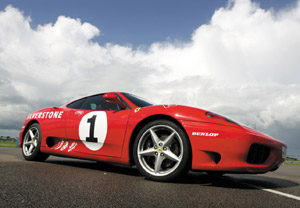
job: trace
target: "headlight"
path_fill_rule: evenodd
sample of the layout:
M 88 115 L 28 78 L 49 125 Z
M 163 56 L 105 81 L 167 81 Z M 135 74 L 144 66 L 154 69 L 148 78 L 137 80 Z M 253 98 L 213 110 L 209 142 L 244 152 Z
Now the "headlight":
M 287 155 L 287 149 L 284 145 L 282 148 L 282 158 L 284 158 L 285 159 Z
M 234 124 L 239 125 L 239 124 L 223 116 L 221 116 L 217 114 L 210 112 L 206 112 L 205 114 L 208 118 L 212 118 L 218 120 L 226 122 L 229 122 Z

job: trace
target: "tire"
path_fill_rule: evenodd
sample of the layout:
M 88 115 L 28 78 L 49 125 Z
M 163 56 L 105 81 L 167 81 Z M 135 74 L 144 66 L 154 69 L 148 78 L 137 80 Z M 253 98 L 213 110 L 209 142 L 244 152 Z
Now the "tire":
M 139 172 L 147 178 L 152 180 L 159 181 L 169 181 L 174 179 L 184 174 L 189 170 L 190 166 L 190 156 L 191 152 L 190 148 L 190 144 L 186 134 L 183 129 L 174 123 L 168 120 L 156 120 L 147 124 L 140 130 L 134 143 L 133 152 L 134 160 Z
M 40 127 L 38 123 L 35 123 L 31 125 L 30 126 L 26 132 L 22 143 L 22 153 L 25 160 L 32 161 L 44 161 L 50 156 L 47 154 L 43 154 L 45 153 L 40 152 L 41 140 L 41 132 Z

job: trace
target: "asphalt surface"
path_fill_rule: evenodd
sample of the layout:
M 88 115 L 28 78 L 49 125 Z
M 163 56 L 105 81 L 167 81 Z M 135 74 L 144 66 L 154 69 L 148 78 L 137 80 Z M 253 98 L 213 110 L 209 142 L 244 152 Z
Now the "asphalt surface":
M 22 159 L 21 148 L 0 148 L 0 207 L 144 207 L 231 207 L 300 207 L 300 166 L 282 166 L 277 171 L 261 175 L 250 175 L 226 174 L 220 177 L 213 177 L 201 172 L 191 172 L 179 180 L 171 183 L 165 183 L 149 181 L 139 174 L 137 169 L 87 161 L 50 156 L 46 162 L 29 162 Z M 277 191 L 275 193 L 269 192 L 260 188 Z M 277 193 L 289 194 L 284 196 Z M 291 195 L 298 198 L 289 198 Z

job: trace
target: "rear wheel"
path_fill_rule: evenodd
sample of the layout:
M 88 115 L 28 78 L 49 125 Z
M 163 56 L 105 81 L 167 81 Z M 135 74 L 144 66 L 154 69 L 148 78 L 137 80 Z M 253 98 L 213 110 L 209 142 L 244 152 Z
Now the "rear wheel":
M 159 181 L 168 181 L 174 179 L 179 176 L 185 173 L 189 169 L 190 151 L 190 145 L 187 137 L 184 131 L 179 126 L 172 122 L 167 120 L 157 120 L 147 124 L 138 134 L 134 144 L 134 151 L 133 151 L 135 163 L 138 169 L 143 175 L 149 179 Z
M 41 132 L 39 124 L 35 123 L 28 128 L 28 129 L 25 134 L 22 146 L 22 153 L 24 158 L 29 161 L 42 161 L 46 160 L 49 156 L 48 154 L 43 154 L 45 153 L 40 152 L 41 140 Z

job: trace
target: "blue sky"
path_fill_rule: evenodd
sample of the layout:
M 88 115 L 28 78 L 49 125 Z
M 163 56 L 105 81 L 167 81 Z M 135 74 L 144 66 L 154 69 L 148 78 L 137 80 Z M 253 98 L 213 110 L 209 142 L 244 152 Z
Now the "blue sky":
M 18 8 L 24 12 L 26 16 L 30 16 L 32 20 L 31 25 L 34 27 L 39 24 L 54 23 L 58 16 L 62 15 L 73 18 L 80 18 L 82 22 L 88 22 L 101 29 L 101 36 L 94 39 L 101 44 L 109 42 L 124 45 L 130 44 L 135 47 L 149 45 L 154 42 L 159 42 L 167 40 L 178 41 L 189 40 L 193 31 L 201 25 L 209 22 L 211 17 L 216 9 L 226 6 L 227 0 L 155 0 L 87 0 L 53 0 L 49 1 L 43 0 L 0 0 L 0 9 L 3 10 L 6 6 L 10 4 Z M 259 3 L 262 8 L 266 9 L 273 8 L 276 10 L 292 6 L 298 1 L 294 0 L 257 0 L 253 2 Z

